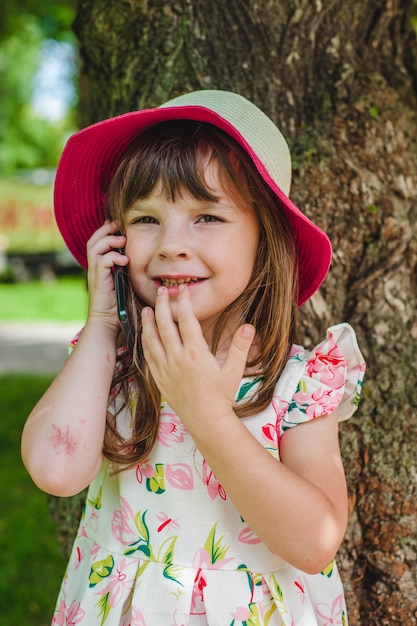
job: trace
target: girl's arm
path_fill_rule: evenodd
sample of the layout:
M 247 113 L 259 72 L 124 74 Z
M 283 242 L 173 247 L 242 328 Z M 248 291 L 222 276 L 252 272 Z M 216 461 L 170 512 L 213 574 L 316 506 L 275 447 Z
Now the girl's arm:
M 143 340 L 144 352 L 154 377 L 163 395 L 182 420 L 205 459 L 246 523 L 271 550 L 292 565 L 309 573 L 321 572 L 334 557 L 344 534 L 347 521 L 347 496 L 345 480 L 338 444 L 337 414 L 320 418 L 287 431 L 282 437 L 281 462 L 275 460 L 252 435 L 233 411 L 234 396 L 244 370 L 254 331 L 250 326 L 242 326 L 232 339 L 227 359 L 223 364 L 219 365 L 202 337 L 200 325 L 193 314 L 189 295 L 185 287 L 179 295 L 177 304 L 178 326 L 173 322 L 167 292 L 160 288 L 154 314 L 149 308 L 143 311 Z
M 347 494 L 344 472 L 339 451 L 337 414 L 319 418 L 291 429 L 283 435 L 281 449 L 281 462 L 277 461 L 253 437 L 238 418 L 229 414 L 198 432 L 190 427 L 195 441 L 205 459 L 237 509 L 249 526 L 272 551 L 294 566 L 309 573 L 319 573 L 330 563 L 337 551 L 345 533 L 347 521 Z
M 113 278 L 111 269 L 114 263 L 126 264 L 129 260 L 111 249 L 124 246 L 125 238 L 114 234 L 118 227 L 114 224 L 107 223 L 92 236 L 88 246 L 89 268 L 88 274 L 89 296 L 89 311 L 87 321 L 76 347 L 48 389 L 29 415 L 22 434 L 22 457 L 25 465 L 35 483 L 46 492 L 59 496 L 68 496 L 76 494 L 86 487 L 96 475 L 102 463 L 102 452 L 109 392 L 112 380 L 116 357 L 116 342 L 119 328 Z

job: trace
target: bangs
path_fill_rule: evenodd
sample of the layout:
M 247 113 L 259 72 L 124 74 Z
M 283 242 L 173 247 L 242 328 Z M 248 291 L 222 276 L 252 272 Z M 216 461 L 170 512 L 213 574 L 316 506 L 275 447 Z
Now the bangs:
M 123 221 L 123 215 L 136 201 L 148 198 L 156 189 L 167 201 L 174 202 L 186 191 L 198 200 L 216 201 L 217 197 L 207 184 L 204 173 L 208 163 L 214 159 L 219 165 L 218 169 L 221 185 L 233 196 L 237 196 L 252 204 L 253 196 L 244 164 L 249 158 L 237 143 L 213 125 L 189 120 L 173 120 L 154 125 L 137 137 L 126 150 L 117 169 L 107 194 L 107 217 Z
M 204 173 L 205 167 L 214 154 L 209 138 L 203 128 L 206 125 L 186 120 L 177 120 L 162 123 L 151 127 L 143 133 L 131 144 L 123 157 L 115 177 L 118 178 L 119 172 L 123 173 L 123 195 L 120 199 L 125 211 L 137 200 L 146 198 L 157 188 L 163 197 L 173 203 L 185 190 L 198 200 L 216 201 L 216 197 L 208 187 L 205 180 Z

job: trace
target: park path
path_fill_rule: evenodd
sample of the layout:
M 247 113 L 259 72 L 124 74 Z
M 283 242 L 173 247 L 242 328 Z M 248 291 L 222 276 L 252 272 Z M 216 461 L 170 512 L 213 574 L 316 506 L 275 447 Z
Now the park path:
M 25 372 L 43 374 L 55 374 L 59 369 L 67 356 L 69 342 L 82 327 L 82 323 L 72 323 L 68 324 L 51 322 L 45 323 L 0 323 L 0 375 L 15 372 Z

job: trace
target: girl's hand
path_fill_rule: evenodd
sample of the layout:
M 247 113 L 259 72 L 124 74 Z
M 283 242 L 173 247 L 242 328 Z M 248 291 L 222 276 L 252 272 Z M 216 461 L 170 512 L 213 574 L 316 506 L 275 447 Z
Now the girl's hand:
M 145 357 L 161 393 L 186 426 L 201 454 L 245 522 L 270 550 L 295 567 L 312 574 L 322 571 L 333 558 L 341 542 L 347 524 L 347 499 L 345 479 L 338 443 L 338 425 L 337 412 L 288 430 L 282 438 L 280 462 L 250 433 L 243 420 L 238 419 L 233 410 L 233 400 L 242 375 L 255 331 L 252 326 L 246 325 L 239 328 L 232 339 L 225 362 L 220 365 L 211 353 L 201 331 L 200 324 L 194 315 L 188 290 L 185 286 L 178 296 L 177 305 L 178 325 L 173 320 L 167 290 L 159 289 L 154 312 L 148 308 L 143 310 L 143 344 Z
M 244 325 L 237 330 L 231 341 L 226 359 L 221 366 L 210 350 L 203 336 L 200 324 L 194 314 L 188 288 L 180 285 L 177 302 L 178 323 L 174 323 L 167 288 L 159 287 L 154 312 L 149 308 L 145 308 L 142 313 L 143 334 L 142 339 L 144 354 L 156 383 L 163 397 L 180 417 L 187 428 L 192 431 L 211 420 L 222 419 L 227 413 L 231 415 L 236 392 L 246 366 L 247 358 L 256 330 L 250 325 Z
M 121 227 L 116 223 L 107 221 L 91 237 L 87 245 L 88 267 L 89 313 L 89 319 L 98 319 L 115 326 L 119 327 L 113 270 L 114 265 L 126 266 L 130 260 L 125 255 L 118 252 L 113 248 L 121 248 L 125 246 L 126 240 L 125 236 L 116 234 Z

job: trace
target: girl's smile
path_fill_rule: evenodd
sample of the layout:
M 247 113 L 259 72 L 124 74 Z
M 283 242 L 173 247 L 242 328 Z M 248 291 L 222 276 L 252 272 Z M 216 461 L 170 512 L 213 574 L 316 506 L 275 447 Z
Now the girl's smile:
M 167 288 L 170 295 L 177 295 L 176 289 L 178 289 L 179 285 L 184 284 L 188 287 L 193 287 L 196 283 L 200 283 L 206 279 L 204 278 L 181 276 L 162 276 L 160 277 L 155 277 L 154 281 L 157 286 L 163 286 Z
M 127 240 L 126 253 L 129 258 L 129 273 L 135 291 L 149 305 L 154 306 L 158 287 L 165 286 L 170 296 L 173 316 L 176 320 L 176 301 L 179 285 L 185 284 L 190 291 L 195 315 L 202 324 L 203 332 L 209 329 L 224 309 L 243 293 L 251 278 L 259 243 L 259 229 L 257 217 L 253 208 L 227 194 L 219 180 L 217 163 L 211 161 L 206 165 L 205 178 L 207 186 L 216 199 L 211 201 L 197 199 L 185 190 L 175 200 L 167 199 L 159 186 L 146 198 L 135 202 L 126 214 L 125 228 Z

